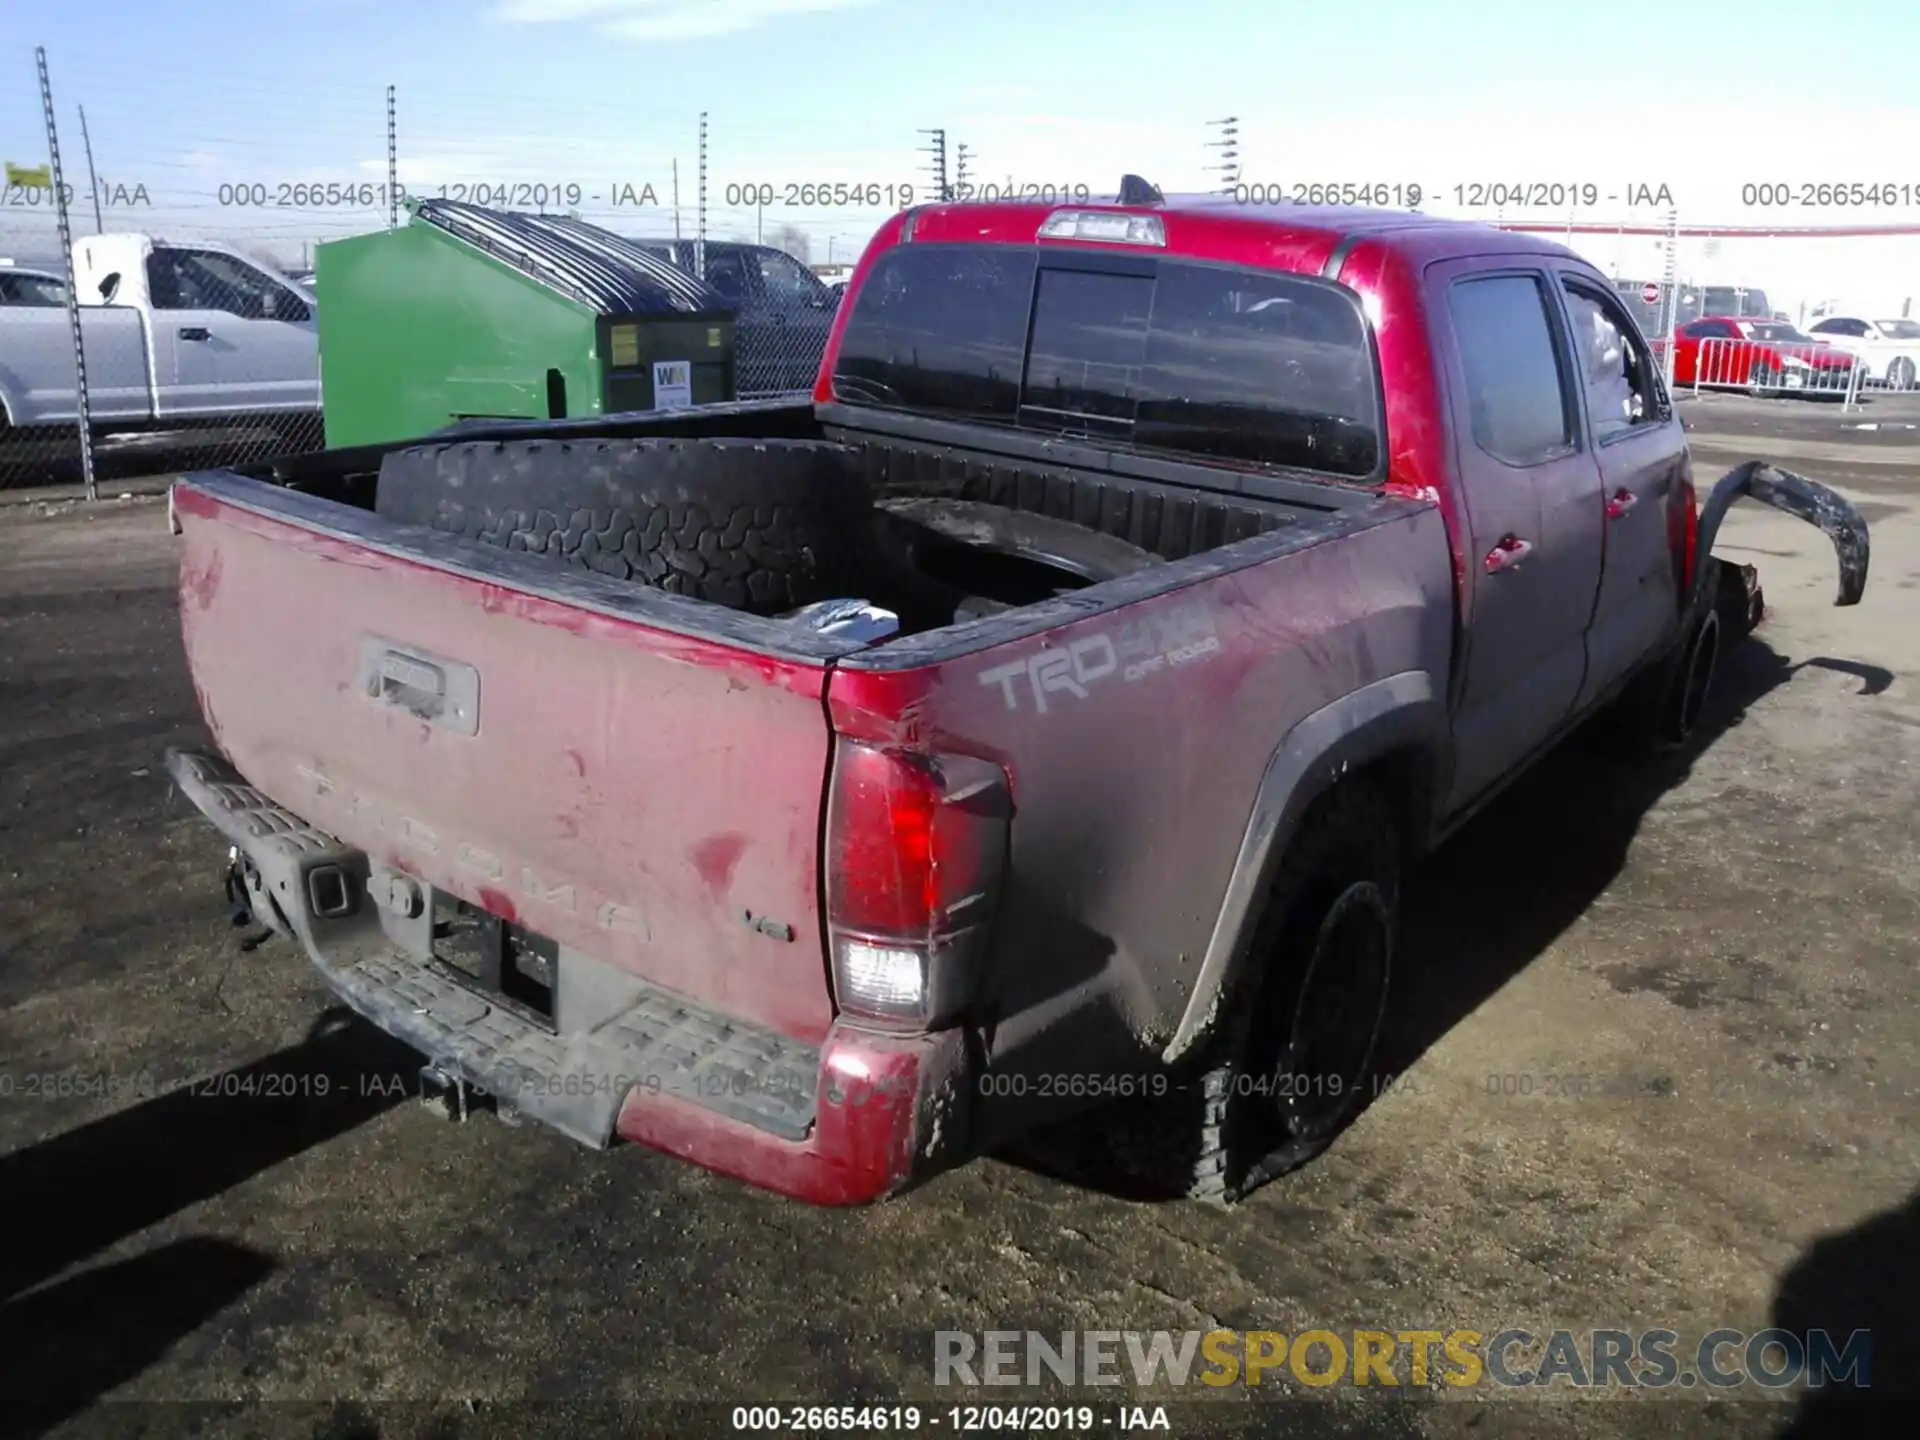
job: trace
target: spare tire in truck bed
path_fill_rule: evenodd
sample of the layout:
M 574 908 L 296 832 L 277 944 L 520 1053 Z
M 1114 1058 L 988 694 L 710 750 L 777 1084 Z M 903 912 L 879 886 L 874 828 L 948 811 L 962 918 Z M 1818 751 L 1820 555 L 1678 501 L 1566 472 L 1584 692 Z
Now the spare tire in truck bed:
M 390 453 L 382 462 L 375 503 L 377 513 L 399 522 L 424 525 L 480 543 L 526 552 L 752 613 L 770 614 L 856 592 L 868 572 L 872 536 L 871 495 L 844 447 L 819 442 L 741 439 L 549 439 L 424 445 Z

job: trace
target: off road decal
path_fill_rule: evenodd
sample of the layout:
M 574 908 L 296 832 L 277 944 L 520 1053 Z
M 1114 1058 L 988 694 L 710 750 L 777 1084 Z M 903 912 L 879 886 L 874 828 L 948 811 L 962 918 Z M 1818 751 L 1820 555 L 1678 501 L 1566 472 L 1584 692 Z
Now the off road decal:
M 1049 696 L 1060 694 L 1086 700 L 1094 686 L 1114 680 L 1131 683 L 1182 666 L 1205 661 L 1218 654 L 1222 647 L 1209 609 L 1191 602 L 1127 621 L 1115 629 L 1085 633 L 1064 644 L 1049 646 L 1027 658 L 1007 662 L 980 673 L 981 684 L 999 686 L 1009 712 L 1020 709 L 1022 692 L 1030 689 L 1034 711 L 1045 714 L 1050 708 Z

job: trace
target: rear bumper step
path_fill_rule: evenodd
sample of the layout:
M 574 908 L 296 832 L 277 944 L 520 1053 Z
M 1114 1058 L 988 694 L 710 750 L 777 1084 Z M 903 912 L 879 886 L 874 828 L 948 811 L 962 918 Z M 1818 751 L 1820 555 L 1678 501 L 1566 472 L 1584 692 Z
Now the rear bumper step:
M 628 974 L 563 950 L 558 964 L 564 988 L 571 964 L 593 972 L 592 992 L 619 996 L 571 1023 L 563 990 L 554 1030 L 489 997 L 432 955 L 432 895 L 272 801 L 215 755 L 176 749 L 166 763 L 180 789 L 240 853 L 247 903 L 261 923 L 300 944 L 339 998 L 371 1023 L 420 1051 L 433 1069 L 597 1149 L 627 1137 L 761 1185 L 822 1203 L 854 1203 L 879 1197 L 957 1158 L 965 1051 L 957 1033 L 915 1037 L 883 1036 L 836 1024 L 821 1048 L 740 1021 Z

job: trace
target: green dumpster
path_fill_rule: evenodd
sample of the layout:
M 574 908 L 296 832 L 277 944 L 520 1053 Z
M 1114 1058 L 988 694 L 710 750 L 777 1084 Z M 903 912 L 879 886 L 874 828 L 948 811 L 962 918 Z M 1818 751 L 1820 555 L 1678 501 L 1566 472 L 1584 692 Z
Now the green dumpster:
M 457 202 L 423 201 L 409 206 L 408 223 L 398 228 L 324 243 L 317 250 L 316 278 L 325 439 L 330 448 L 413 438 L 468 418 L 554 418 L 695 405 L 734 399 L 734 319 L 728 304 L 697 278 L 614 233 L 571 217 L 502 212 Z

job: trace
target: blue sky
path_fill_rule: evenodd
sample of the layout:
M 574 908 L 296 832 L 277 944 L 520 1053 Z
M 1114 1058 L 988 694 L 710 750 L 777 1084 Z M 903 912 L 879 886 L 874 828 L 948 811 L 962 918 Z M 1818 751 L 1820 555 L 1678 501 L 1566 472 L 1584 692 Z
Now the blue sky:
M 378 183 L 385 175 L 384 87 L 397 86 L 402 179 L 417 190 L 462 183 L 579 185 L 585 213 L 631 232 L 671 230 L 671 164 L 680 163 L 683 226 L 692 227 L 697 116 L 709 112 L 711 233 L 749 234 L 790 225 L 808 236 L 815 258 L 849 259 L 880 217 L 873 209 L 727 206 L 726 186 L 747 182 L 921 183 L 918 128 L 940 125 L 974 150 L 979 178 L 1110 186 L 1129 168 L 1174 189 L 1206 186 L 1208 119 L 1239 116 L 1243 176 L 1250 180 L 1423 184 L 1429 210 L 1458 210 L 1452 186 L 1477 182 L 1668 186 L 1686 218 L 1749 221 L 1741 185 L 1758 181 L 1889 180 L 1919 186 L 1920 89 L 1909 80 L 1920 52 L 1920 8 L 1884 0 L 1832 10 L 1800 3 L 1421 4 L 1383 0 L 1285 7 L 1246 0 L 1107 0 L 1100 4 L 997 0 L 171 0 L 153 4 L 13 0 L 0 70 L 0 156 L 19 164 L 45 159 L 30 47 L 47 46 L 69 178 L 84 179 L 75 106 L 85 105 L 99 171 L 123 200 L 108 228 L 191 228 L 283 247 L 384 222 L 382 207 L 237 205 L 233 186 Z M 0 209 L 0 245 L 21 249 L 47 215 Z M 603 198 L 617 185 L 654 186 L 655 209 L 613 208 Z M 1903 209 L 1792 218 L 1920 219 L 1918 192 Z M 1814 84 L 1807 77 L 1868 73 L 1886 66 L 1887 84 Z

